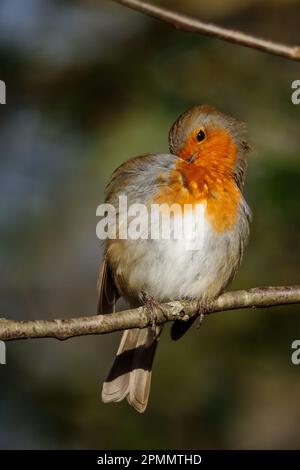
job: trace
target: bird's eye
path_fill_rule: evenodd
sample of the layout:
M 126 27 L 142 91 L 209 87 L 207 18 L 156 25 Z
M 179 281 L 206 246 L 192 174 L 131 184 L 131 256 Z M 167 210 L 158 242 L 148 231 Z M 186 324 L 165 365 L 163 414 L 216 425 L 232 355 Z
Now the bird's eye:
M 204 139 L 205 141 L 206 135 L 203 129 L 202 129 L 198 132 L 197 137 L 198 142 L 202 142 Z

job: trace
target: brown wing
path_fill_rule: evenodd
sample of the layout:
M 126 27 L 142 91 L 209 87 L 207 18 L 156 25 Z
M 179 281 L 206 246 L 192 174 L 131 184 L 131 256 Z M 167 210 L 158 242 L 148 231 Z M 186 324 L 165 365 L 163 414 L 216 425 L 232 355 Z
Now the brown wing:
M 113 313 L 115 310 L 115 305 L 117 301 L 120 296 L 117 289 L 109 266 L 105 258 L 101 262 L 97 286 L 98 294 L 98 305 L 97 310 L 98 314 L 102 314 Z

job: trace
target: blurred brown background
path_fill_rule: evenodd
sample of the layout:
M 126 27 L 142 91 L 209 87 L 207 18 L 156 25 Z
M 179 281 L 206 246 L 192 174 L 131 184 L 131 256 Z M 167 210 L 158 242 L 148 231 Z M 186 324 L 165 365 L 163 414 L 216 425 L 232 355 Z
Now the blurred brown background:
M 251 240 L 244 262 L 234 283 L 234 288 L 299 283 L 300 248 L 299 243 L 300 152 L 299 129 L 300 108 L 291 104 L 291 82 L 300 78 L 300 64 L 197 35 L 184 33 L 106 0 L 0 0 L 0 78 L 7 84 L 7 105 L 0 107 L 0 311 L 3 316 L 20 319 L 67 317 L 94 313 L 96 306 L 96 282 L 101 246 L 95 235 L 97 205 L 103 201 L 103 189 L 113 169 L 129 157 L 149 151 L 167 152 L 167 130 L 179 114 L 192 104 L 209 103 L 249 123 L 250 139 L 255 150 L 250 156 L 246 195 L 254 213 Z M 21 341 L 7 344 L 7 366 L 0 366 L 0 448 L 130 448 L 300 448 L 300 370 L 290 360 L 292 340 L 300 338 L 299 306 L 266 310 L 228 312 L 207 318 L 199 331 L 194 328 L 179 343 L 172 343 L 166 330 L 156 356 L 150 404 L 145 415 L 139 415 L 125 404 L 103 405 L 100 400 L 100 385 L 112 361 L 119 335 L 73 339 L 63 342 L 52 340 Z M 299 43 L 300 1 L 214 0 L 164 1 L 154 2 L 212 21 L 282 41 Z

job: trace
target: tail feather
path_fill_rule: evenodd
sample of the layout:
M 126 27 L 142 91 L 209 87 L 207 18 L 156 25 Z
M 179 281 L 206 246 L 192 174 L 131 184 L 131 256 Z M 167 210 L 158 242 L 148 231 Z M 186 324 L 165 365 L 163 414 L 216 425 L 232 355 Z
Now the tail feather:
M 132 361 L 136 344 L 136 337 L 139 330 L 127 330 L 123 333 L 114 363 L 103 385 L 102 392 L 102 400 L 104 403 L 113 402 L 118 402 L 124 399 L 128 393 L 129 387 L 129 380 Z
M 141 413 L 145 411 L 148 401 L 150 390 L 153 360 L 162 328 L 160 326 L 155 332 L 150 328 L 141 330 L 137 329 L 130 330 L 126 330 L 123 334 L 119 348 L 113 365 L 103 385 L 102 394 L 102 400 L 105 402 L 118 402 L 127 397 L 128 403 Z
M 171 338 L 175 341 L 176 341 L 182 337 L 193 324 L 196 318 L 197 317 L 192 317 L 194 318 L 191 318 L 185 322 L 176 319 L 171 328 Z

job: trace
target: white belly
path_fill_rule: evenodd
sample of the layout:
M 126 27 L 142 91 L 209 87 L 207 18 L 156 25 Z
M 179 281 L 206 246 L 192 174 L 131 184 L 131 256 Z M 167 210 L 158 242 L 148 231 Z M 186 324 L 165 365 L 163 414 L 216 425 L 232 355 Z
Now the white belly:
M 138 292 L 145 292 L 159 301 L 166 301 L 187 298 L 211 298 L 217 295 L 227 285 L 238 262 L 240 250 L 237 234 L 233 232 L 216 233 L 205 214 L 205 206 L 203 206 L 202 215 L 192 218 L 188 214 L 183 221 L 185 229 L 182 239 L 154 240 L 130 240 L 122 241 L 122 248 L 116 270 L 116 281 L 119 273 L 123 279 L 122 288 L 124 296 L 132 299 L 132 294 Z M 174 217 L 174 229 L 179 221 Z M 198 237 L 191 238 L 197 232 Z M 125 285 L 127 292 L 123 291 Z

